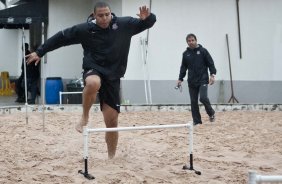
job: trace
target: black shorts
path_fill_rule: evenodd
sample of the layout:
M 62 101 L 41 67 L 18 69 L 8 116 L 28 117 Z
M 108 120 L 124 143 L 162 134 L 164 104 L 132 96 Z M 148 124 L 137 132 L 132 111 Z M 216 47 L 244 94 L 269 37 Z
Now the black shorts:
M 104 103 L 108 105 L 114 109 L 119 113 L 120 111 L 120 79 L 109 80 L 107 79 L 100 73 L 94 69 L 90 69 L 92 70 L 85 70 L 83 73 L 83 77 L 84 83 L 85 85 L 85 80 L 88 76 L 92 75 L 96 75 L 100 77 L 101 81 L 101 86 L 98 93 L 100 104 L 101 112 L 103 109 L 102 110 L 103 103 Z

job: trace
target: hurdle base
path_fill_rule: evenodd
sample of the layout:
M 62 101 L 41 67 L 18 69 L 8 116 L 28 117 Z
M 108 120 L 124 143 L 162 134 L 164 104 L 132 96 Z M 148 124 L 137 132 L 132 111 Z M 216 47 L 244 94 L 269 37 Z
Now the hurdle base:
M 201 175 L 201 172 L 196 170 L 192 167 L 190 167 L 186 165 L 184 165 L 182 169 L 185 170 L 191 170 L 195 171 L 195 174 L 200 175 Z
M 96 178 L 90 174 L 86 172 L 84 172 L 81 170 L 80 170 L 77 172 L 83 175 L 85 175 L 83 176 L 89 180 L 92 180 Z

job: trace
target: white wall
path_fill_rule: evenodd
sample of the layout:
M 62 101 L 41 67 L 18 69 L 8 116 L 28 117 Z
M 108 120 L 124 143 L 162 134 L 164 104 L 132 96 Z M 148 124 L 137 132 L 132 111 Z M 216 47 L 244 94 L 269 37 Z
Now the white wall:
M 0 45 L 0 72 L 3 71 L 8 71 L 11 77 L 12 76 L 19 76 L 21 73 L 22 49 L 21 51 L 22 45 L 22 30 L 18 29 L 0 29 L 0 40 L 1 38 Z M 29 35 L 28 31 L 25 31 L 25 39 L 28 44 L 29 42 Z
M 188 33 L 195 33 L 198 38 L 198 42 L 208 49 L 216 62 L 218 70 L 224 71 L 227 66 L 227 52 L 225 38 L 225 34 L 228 33 L 231 37 L 231 41 L 237 38 L 236 28 L 236 24 L 229 20 L 223 27 L 221 22 L 226 22 L 227 17 L 235 22 L 236 18 L 236 14 L 235 3 L 232 1 L 212 0 L 214 1 L 200 0 L 196 1 L 184 0 L 171 1 L 167 0 L 157 1 L 152 0 L 152 9 L 151 11 L 157 15 L 157 21 L 153 28 L 150 29 L 149 38 L 149 56 L 148 60 L 149 66 L 150 76 L 152 80 L 177 80 L 183 51 L 185 50 L 187 46 L 185 38 Z M 133 43 L 129 59 L 129 69 L 133 68 L 131 60 L 135 61 L 140 58 L 139 53 L 135 51 Z M 143 79 L 141 74 L 136 77 L 133 72 L 127 71 L 126 79 Z M 133 8 L 126 7 L 128 8 L 124 8 L 124 14 L 129 14 Z M 221 77 L 226 77 L 225 73 L 221 73 Z M 128 2 L 125 6 L 131 6 L 132 0 L 130 5 Z M 221 11 L 217 11 L 221 5 Z M 214 46 L 214 42 L 216 42 L 216 47 Z M 221 61 L 221 65 L 217 63 Z M 135 2 L 140 2 L 136 0 Z
M 52 36 L 58 32 L 68 27 L 84 22 L 91 13 L 93 8 L 92 4 L 92 0 L 83 0 L 83 2 L 75 0 L 49 0 L 49 17 L 48 34 L 48 38 Z M 83 52 L 81 45 L 71 45 L 73 46 L 64 47 L 48 53 L 47 56 L 47 66 L 45 67 L 46 77 L 78 78 L 81 77 Z
M 240 1 L 242 30 L 242 38 L 243 60 L 237 60 L 236 68 L 238 75 L 236 78 L 240 80 L 278 80 L 282 80 L 281 70 L 282 66 L 281 58 L 282 54 L 281 50 L 282 46 L 282 1 L 272 0 L 265 1 L 263 0 L 256 0 L 255 2 L 252 0 L 243 0 L 245 1 Z
M 152 0 L 152 10 L 157 16 L 157 22 L 150 31 L 149 44 L 149 60 L 150 76 L 152 80 L 170 80 L 177 79 L 181 61 L 182 53 L 186 48 L 185 36 L 189 33 L 195 33 L 198 38 L 198 42 L 208 49 L 214 59 L 218 72 L 217 79 L 224 80 L 229 80 L 229 70 L 227 49 L 226 42 L 226 34 L 229 34 L 229 39 L 233 78 L 235 80 L 282 80 L 282 76 L 279 73 L 282 66 L 281 58 L 282 54 L 281 50 L 282 44 L 282 1 L 273 0 L 265 1 L 261 0 L 255 1 L 249 0 L 239 1 L 241 25 L 242 49 L 242 60 L 239 56 L 239 48 L 236 5 L 236 1 L 230 0 L 199 0 L 195 1 L 191 0 L 179 0 L 175 1 L 167 0 Z M 140 55 L 137 46 L 137 42 L 133 38 L 129 59 L 129 66 L 126 75 L 126 79 L 143 79 L 140 70 Z M 123 0 L 123 15 L 134 15 L 133 10 L 140 1 L 136 0 Z
M 55 34 L 59 31 L 71 26 L 84 22 L 87 18 L 93 11 L 93 8 L 96 1 L 88 0 L 84 0 L 83 2 L 75 0 L 59 0 L 61 1 L 53 0 L 49 0 L 49 19 L 48 34 L 48 38 Z M 81 45 L 74 45 L 58 49 L 47 54 L 47 64 L 45 68 L 45 75 L 48 77 L 52 77 L 59 76 L 59 77 L 72 79 L 81 77 L 83 52 Z M 121 7 L 117 1 L 108 0 L 113 12 L 118 12 L 115 14 L 120 15 L 121 13 Z
M 208 49 L 214 59 L 218 72 L 217 79 L 222 80 L 229 80 L 228 58 L 225 34 L 229 35 L 230 50 L 233 76 L 233 80 L 251 81 L 249 80 L 282 81 L 282 76 L 280 73 L 282 53 L 282 13 L 281 9 L 282 5 L 282 1 L 274 0 L 243 0 L 239 1 L 240 7 L 241 32 L 242 42 L 242 60 L 239 56 L 239 48 L 236 7 L 236 0 L 177 0 L 173 1 L 169 0 L 152 0 L 152 10 L 157 16 L 157 21 L 153 28 L 149 30 L 149 50 L 148 61 L 151 80 L 176 80 L 178 76 L 182 53 L 186 48 L 185 36 L 191 32 L 196 34 L 198 38 L 198 42 Z M 49 18 L 48 37 L 65 28 L 81 22 L 85 21 L 87 16 L 93 11 L 93 4 L 97 1 L 87 0 L 80 1 L 74 0 L 50 0 L 49 5 Z M 82 47 L 79 45 L 62 48 L 47 54 L 48 63 L 46 69 L 46 76 L 60 76 L 64 78 L 73 78 L 81 76 L 82 56 Z M 17 30 L 2 30 L 0 32 L 0 48 L 1 70 L 6 70 L 10 71 L 11 75 L 18 75 L 18 67 L 12 62 L 19 59 L 21 41 Z M 140 37 L 146 37 L 146 30 L 142 33 L 133 37 L 129 57 L 128 67 L 124 80 L 143 80 L 143 64 L 141 59 L 140 46 Z M 142 5 L 149 5 L 149 0 L 108 0 L 113 12 L 119 15 L 137 17 L 138 7 Z
M 143 79 L 144 77 L 144 67 L 142 58 L 141 53 L 141 49 L 140 38 L 145 39 L 147 34 L 147 31 L 143 31 L 143 32 L 133 37 L 132 38 L 129 55 L 128 60 L 128 64 L 126 73 L 124 79 L 127 80 L 134 80 Z M 139 13 L 139 7 L 145 5 L 149 8 L 149 0 L 122 0 L 122 15 L 125 16 L 130 16 L 138 18 L 137 13 Z
M 75 0 L 59 0 L 61 1 L 53 0 L 49 0 L 49 17 L 48 38 L 52 36 L 58 32 L 66 28 L 86 21 L 87 17 L 93 12 L 93 8 L 96 1 L 88 0 L 79 1 Z M 64 78 L 81 78 L 83 51 L 81 45 L 73 45 L 58 49 L 47 54 L 47 64 L 45 68 L 46 77 L 51 77 L 58 76 Z M 109 3 L 112 9 L 117 15 L 121 15 L 121 6 L 119 1 L 114 1 L 108 0 Z
M 282 44 L 282 11 L 279 10 L 282 5 L 282 1 L 270 0 L 266 2 L 262 0 L 258 0 L 254 2 L 250 0 L 239 1 L 240 11 L 242 50 L 242 60 L 239 56 L 239 46 L 237 20 L 236 5 L 236 1 L 230 0 L 199 0 L 195 1 L 191 0 L 152 0 L 152 12 L 157 15 L 157 21 L 153 28 L 149 30 L 149 44 L 148 65 L 151 80 L 176 80 L 178 76 L 182 53 L 187 47 L 185 40 L 186 35 L 191 32 L 196 34 L 198 38 L 198 42 L 208 49 L 214 60 L 218 71 L 217 80 L 229 80 L 229 70 L 226 40 L 226 33 L 229 37 L 230 55 L 232 68 L 233 80 L 282 80 L 279 70 L 282 66 L 281 58 L 282 54 L 281 50 Z M 49 10 L 49 36 L 66 27 L 84 21 L 86 16 L 92 11 L 94 2 L 89 0 L 82 3 L 74 0 L 70 1 L 64 0 L 57 1 L 51 0 Z M 59 74 L 65 78 L 80 77 L 82 57 L 82 50 L 80 46 L 71 46 L 54 51 L 48 54 L 48 76 L 55 76 Z M 143 80 L 144 76 L 143 65 L 141 57 L 140 37 L 146 38 L 146 30 L 144 32 L 133 37 L 128 61 L 128 67 L 124 80 Z M 136 16 L 139 6 L 145 5 L 149 6 L 149 0 L 121 0 L 122 6 L 121 8 L 119 1 L 108 0 L 107 2 L 111 5 L 113 11 L 118 15 L 138 17 Z M 68 71 L 64 68 L 68 64 Z

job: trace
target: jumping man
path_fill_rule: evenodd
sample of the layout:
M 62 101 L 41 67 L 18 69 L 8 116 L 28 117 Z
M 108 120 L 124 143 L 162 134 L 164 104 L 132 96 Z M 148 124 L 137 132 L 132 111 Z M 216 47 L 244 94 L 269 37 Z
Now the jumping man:
M 89 111 L 94 101 L 95 102 L 97 93 L 99 92 L 100 107 L 102 111 L 106 127 L 110 128 L 118 126 L 118 117 L 120 110 L 120 78 L 124 76 L 126 70 L 131 37 L 153 26 L 156 21 L 156 16 L 145 6 L 139 7 L 139 18 L 127 17 L 118 17 L 112 13 L 109 5 L 104 2 L 97 2 L 94 7 L 93 17 L 85 23 L 79 24 L 61 31 L 50 38 L 34 52 L 26 56 L 28 64 L 34 62 L 37 64 L 46 53 L 64 46 L 75 44 L 81 44 L 84 50 L 83 65 L 83 77 L 85 85 L 83 92 L 83 113 L 80 121 L 76 126 L 76 130 L 81 133 L 83 129 L 83 126 L 87 125 L 89 117 Z M 118 139 L 118 132 L 106 132 L 105 138 L 108 150 L 108 157 L 112 158 L 115 156 Z

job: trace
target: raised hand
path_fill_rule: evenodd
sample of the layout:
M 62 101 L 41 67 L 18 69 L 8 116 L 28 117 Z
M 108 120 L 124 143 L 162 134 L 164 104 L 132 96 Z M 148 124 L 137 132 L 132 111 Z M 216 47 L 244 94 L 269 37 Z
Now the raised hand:
M 139 9 L 140 13 L 136 15 L 138 16 L 140 16 L 138 17 L 142 20 L 145 20 L 150 14 L 149 8 L 145 7 L 147 6 L 141 6 L 143 7 L 139 7 Z

